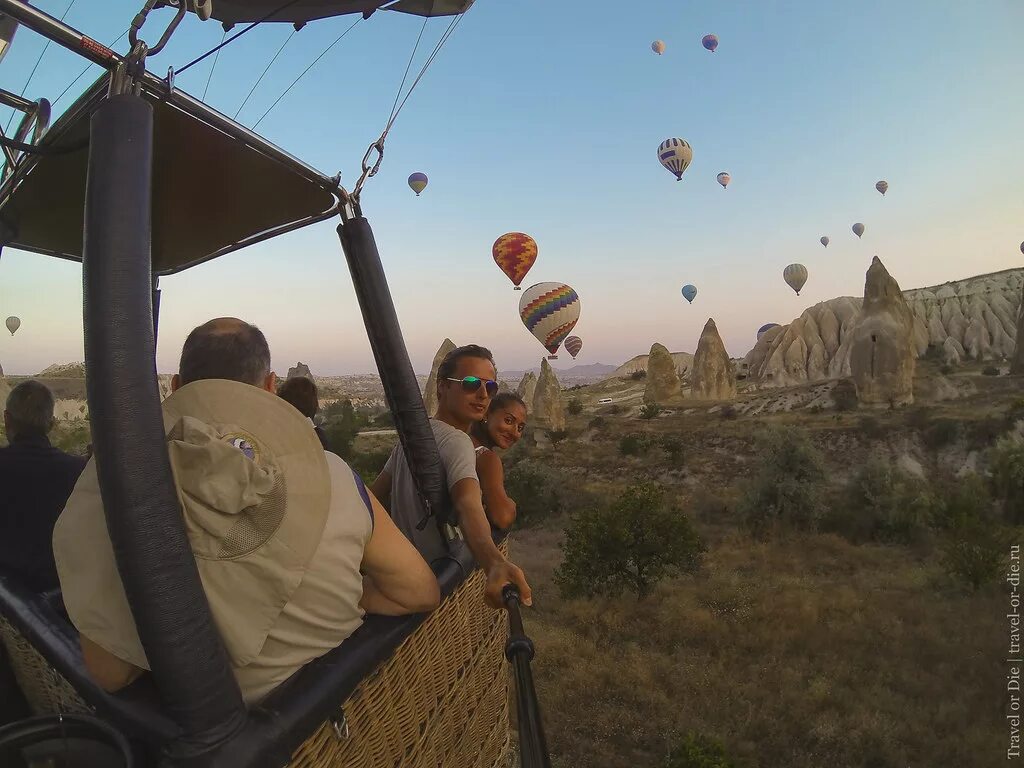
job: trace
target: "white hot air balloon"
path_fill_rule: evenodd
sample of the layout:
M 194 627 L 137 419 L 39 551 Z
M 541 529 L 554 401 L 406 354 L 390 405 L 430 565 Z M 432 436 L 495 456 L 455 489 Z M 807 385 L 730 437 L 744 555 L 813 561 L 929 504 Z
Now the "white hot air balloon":
M 727 187 L 731 180 L 731 175 L 727 172 L 722 172 L 717 175 L 717 181 L 723 188 L 727 188 Z
M 6 318 L 6 326 L 12 336 L 16 333 L 20 327 L 21 323 L 21 319 L 15 316 L 10 316 Z
M 651 45 L 652 50 L 657 54 L 662 55 L 666 49 L 666 45 L 663 41 L 659 40 L 655 40 Z
M 664 167 L 676 176 L 677 181 L 681 180 L 683 174 L 692 161 L 692 148 L 686 140 L 677 138 L 670 138 L 662 142 L 658 149 L 658 159 Z
M 803 264 L 790 264 L 784 270 L 783 276 L 785 281 L 798 295 L 808 279 L 808 270 Z

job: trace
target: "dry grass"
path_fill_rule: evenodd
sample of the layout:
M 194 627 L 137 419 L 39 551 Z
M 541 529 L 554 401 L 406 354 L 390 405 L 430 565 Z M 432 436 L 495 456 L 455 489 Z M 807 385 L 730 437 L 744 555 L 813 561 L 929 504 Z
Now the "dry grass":
M 719 738 L 742 766 L 770 768 L 910 768 L 985 768 L 996 764 L 1006 738 L 1002 717 L 1005 598 L 996 590 L 973 596 L 947 584 L 935 562 L 914 558 L 902 549 L 872 546 L 855 547 L 833 536 L 812 536 L 762 545 L 736 533 L 718 536 L 701 575 L 664 584 L 648 600 L 638 604 L 634 599 L 561 601 L 550 577 L 559 560 L 557 532 L 551 529 L 519 533 L 513 552 L 532 578 L 536 604 L 526 620 L 539 652 L 534 664 L 551 749 L 558 766 L 654 766 L 660 763 L 673 735 L 692 729 Z

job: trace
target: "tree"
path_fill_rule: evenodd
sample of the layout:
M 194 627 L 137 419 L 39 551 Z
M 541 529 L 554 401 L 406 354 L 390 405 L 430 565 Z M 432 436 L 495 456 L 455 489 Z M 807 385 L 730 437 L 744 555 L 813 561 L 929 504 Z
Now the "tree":
M 582 401 L 578 397 L 574 397 L 569 400 L 567 407 L 568 413 L 571 415 L 578 415 L 582 413 L 584 409 Z
M 564 558 L 554 577 L 563 596 L 617 595 L 625 589 L 635 593 L 638 599 L 644 599 L 659 581 L 671 575 L 697 571 L 705 547 L 685 516 L 666 502 L 664 489 L 652 483 L 640 483 L 629 486 L 612 504 L 583 510 L 573 515 L 562 547 Z
M 661 406 L 656 403 L 652 402 L 646 404 L 641 407 L 639 414 L 643 419 L 649 420 L 655 418 L 662 410 Z

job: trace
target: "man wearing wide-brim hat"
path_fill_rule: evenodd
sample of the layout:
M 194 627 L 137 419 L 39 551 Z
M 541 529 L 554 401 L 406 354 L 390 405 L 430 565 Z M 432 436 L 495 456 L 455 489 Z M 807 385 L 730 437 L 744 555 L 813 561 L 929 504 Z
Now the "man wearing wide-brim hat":
M 395 615 L 427 611 L 439 605 L 439 590 L 433 573 L 354 472 L 337 456 L 325 452 L 305 419 L 292 405 L 274 395 L 276 378 L 270 370 L 270 352 L 260 330 L 235 318 L 219 318 L 194 329 L 184 344 L 179 370 L 163 408 L 168 450 L 186 530 L 209 603 L 246 703 L 256 702 L 306 663 L 336 647 L 360 625 L 365 611 Z M 114 559 L 104 517 L 94 461 L 89 462 L 54 530 L 54 552 L 68 615 L 80 633 L 85 664 L 98 683 L 110 692 L 126 686 L 149 668 Z

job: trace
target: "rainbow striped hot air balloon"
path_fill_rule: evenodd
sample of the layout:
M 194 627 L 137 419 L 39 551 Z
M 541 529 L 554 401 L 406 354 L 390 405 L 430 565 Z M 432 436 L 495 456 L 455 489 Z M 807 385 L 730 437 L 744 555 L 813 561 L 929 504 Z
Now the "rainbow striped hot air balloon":
M 577 336 L 570 336 L 565 339 L 565 347 L 566 349 L 574 360 L 580 353 L 583 347 L 583 341 Z
M 668 138 L 658 146 L 658 157 L 662 165 L 676 176 L 677 181 L 680 181 L 683 174 L 692 161 L 692 148 L 686 140 L 678 138 Z
M 580 317 L 581 303 L 577 293 L 570 286 L 555 282 L 546 282 L 533 285 L 524 291 L 519 304 L 520 316 L 525 326 L 549 353 L 548 359 L 557 359 L 558 348 L 574 328 Z
M 537 259 L 538 253 L 538 247 L 536 241 L 527 234 L 516 232 L 511 232 L 503 235 L 496 240 L 492 247 L 492 256 L 499 267 L 514 284 L 514 290 L 521 290 L 520 284 Z
M 425 189 L 428 183 L 428 177 L 423 172 L 415 172 L 408 177 L 408 186 L 419 196 L 421 192 Z

